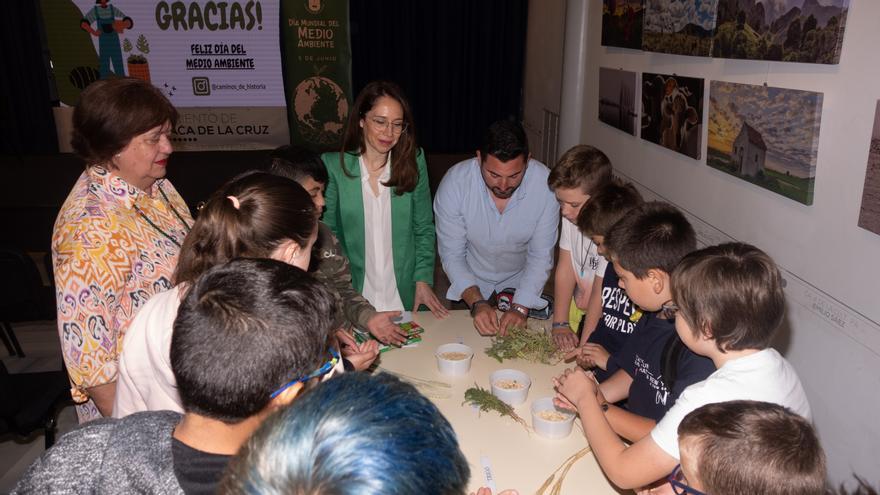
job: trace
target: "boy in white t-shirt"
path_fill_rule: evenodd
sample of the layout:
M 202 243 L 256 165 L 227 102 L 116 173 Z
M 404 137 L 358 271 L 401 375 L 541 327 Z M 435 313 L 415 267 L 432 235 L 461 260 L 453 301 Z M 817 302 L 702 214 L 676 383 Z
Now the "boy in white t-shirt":
M 592 303 L 594 312 L 601 310 L 601 298 L 591 297 L 594 278 L 604 273 L 605 259 L 598 253 L 596 243 L 579 231 L 576 221 L 581 208 L 606 185 L 612 180 L 612 166 L 606 155 L 596 148 L 588 145 L 575 145 L 564 154 L 548 176 L 548 185 L 554 192 L 559 203 L 562 217 L 559 244 L 559 254 L 554 277 L 554 300 L 552 334 L 558 347 L 564 351 L 569 351 L 578 345 L 577 331 L 581 319 Z
M 756 247 L 741 243 L 728 243 L 699 250 L 685 256 L 671 275 L 671 301 L 665 305 L 667 313 L 675 312 L 675 328 L 682 341 L 693 352 L 710 358 L 718 369 L 707 378 L 685 389 L 674 404 L 648 435 L 629 446 L 620 441 L 603 416 L 608 408 L 595 380 L 584 372 L 569 372 L 557 382 L 558 397 L 570 401 L 579 411 L 595 455 L 606 475 L 620 488 L 637 488 L 653 483 L 672 471 L 679 462 L 678 426 L 688 413 L 706 404 L 736 400 L 753 400 L 779 404 L 808 419 L 811 412 L 804 390 L 794 369 L 770 344 L 783 319 L 785 303 L 781 274 L 772 259 Z

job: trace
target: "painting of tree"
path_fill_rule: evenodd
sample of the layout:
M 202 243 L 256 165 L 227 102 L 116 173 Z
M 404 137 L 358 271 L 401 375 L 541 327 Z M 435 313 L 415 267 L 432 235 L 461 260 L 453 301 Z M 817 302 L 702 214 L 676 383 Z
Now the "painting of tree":
M 718 0 L 717 16 L 712 41 L 712 56 L 722 58 L 751 59 L 808 63 L 837 64 L 839 60 L 848 10 L 849 0 Z

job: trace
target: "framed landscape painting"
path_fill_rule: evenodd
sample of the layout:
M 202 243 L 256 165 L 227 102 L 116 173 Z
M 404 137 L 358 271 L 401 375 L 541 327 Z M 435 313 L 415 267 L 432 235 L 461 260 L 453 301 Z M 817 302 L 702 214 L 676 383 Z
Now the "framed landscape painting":
M 672 54 L 699 56 L 712 56 L 712 40 L 715 28 L 717 5 L 718 0 L 651 0 L 646 3 L 642 45 L 642 50 Z
M 603 0 L 603 11 L 601 45 L 634 49 L 642 49 L 642 34 L 644 19 L 644 0 Z
M 873 130 L 869 150 L 868 161 L 858 225 L 880 236 L 880 100 L 876 106 Z
M 629 134 L 635 136 L 637 126 L 636 99 L 636 72 L 600 67 L 599 72 L 599 120 L 604 123 Z
M 812 205 L 813 197 L 823 94 L 807 91 L 716 81 L 710 82 L 707 165 L 804 204 Z
M 837 64 L 839 60 L 850 0 L 718 0 L 718 10 L 713 42 L 712 56 L 722 58 L 752 59 L 808 63 Z
M 701 159 L 703 113 L 704 79 L 660 74 L 642 73 L 642 97 L 641 138 L 696 159 Z

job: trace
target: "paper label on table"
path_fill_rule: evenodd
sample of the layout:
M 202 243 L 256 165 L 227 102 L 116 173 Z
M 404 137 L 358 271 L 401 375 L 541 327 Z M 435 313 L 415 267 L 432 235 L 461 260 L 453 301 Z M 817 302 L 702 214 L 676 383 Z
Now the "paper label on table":
M 481 455 L 480 460 L 483 470 L 484 478 L 487 486 L 491 489 L 493 493 L 497 493 L 497 488 L 491 466 L 491 463 L 488 457 L 489 456 Z

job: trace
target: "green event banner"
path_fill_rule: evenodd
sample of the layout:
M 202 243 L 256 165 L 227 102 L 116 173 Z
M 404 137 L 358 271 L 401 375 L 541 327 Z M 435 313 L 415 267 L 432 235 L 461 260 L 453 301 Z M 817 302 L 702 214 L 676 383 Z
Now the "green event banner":
M 349 9 L 347 0 L 281 0 L 281 38 L 283 46 L 286 95 L 291 138 L 291 143 L 306 145 L 317 150 L 334 150 L 339 146 L 351 101 L 351 54 L 349 28 Z

